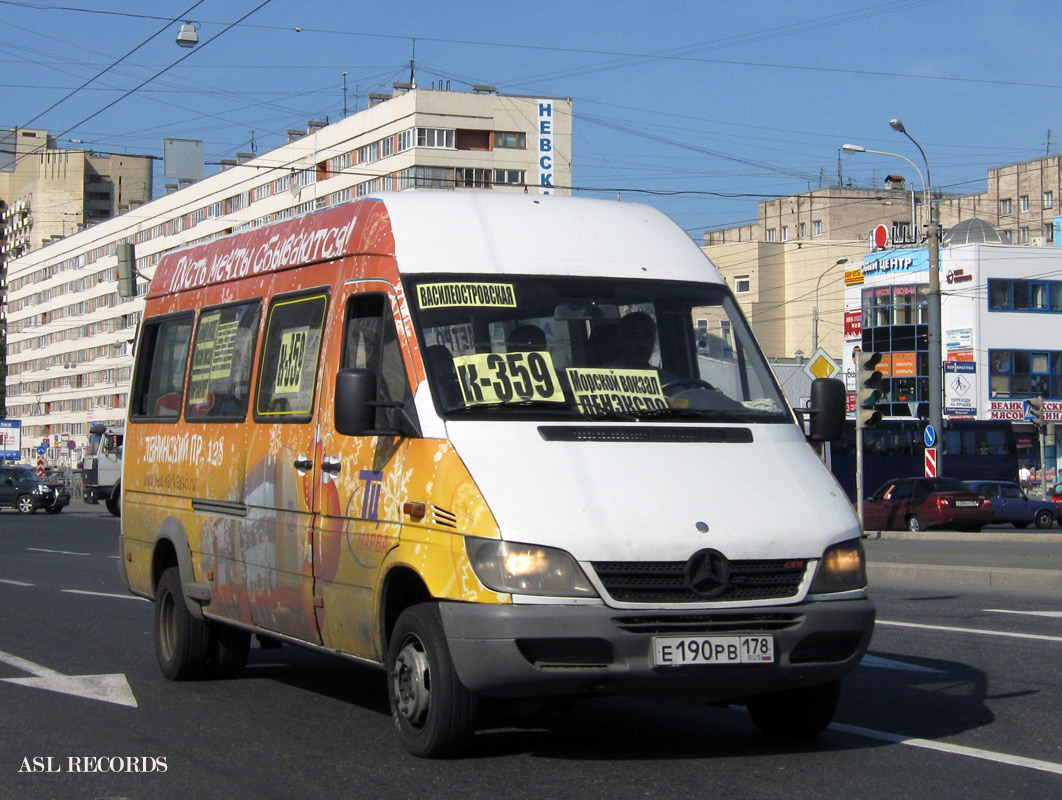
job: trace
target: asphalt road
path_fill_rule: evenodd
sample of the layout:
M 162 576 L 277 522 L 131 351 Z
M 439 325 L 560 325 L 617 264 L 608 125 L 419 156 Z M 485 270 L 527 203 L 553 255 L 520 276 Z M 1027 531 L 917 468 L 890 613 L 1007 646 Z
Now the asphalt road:
M 759 734 L 743 709 L 666 706 L 608 697 L 543 714 L 497 718 L 481 730 L 469 758 L 426 762 L 406 755 L 392 731 L 380 671 L 295 648 L 253 650 L 247 674 L 238 680 L 172 684 L 161 677 L 153 654 L 150 603 L 123 595 L 116 568 L 117 521 L 100 509 L 77 504 L 56 517 L 0 512 L 0 798 L 265 798 L 421 796 L 432 798 L 612 798 L 736 796 L 754 798 L 1020 798 L 1034 800 L 1062 797 L 1062 669 L 1062 593 L 1015 587 L 981 588 L 887 577 L 872 584 L 880 616 L 868 659 L 844 684 L 837 722 L 818 740 L 801 744 L 780 743 Z M 907 554 L 902 540 L 867 540 L 872 566 L 903 558 L 930 558 L 944 544 L 955 558 L 989 558 L 962 541 L 928 543 L 924 553 Z M 974 565 L 968 569 L 1027 569 L 1023 546 L 991 556 L 1002 564 Z

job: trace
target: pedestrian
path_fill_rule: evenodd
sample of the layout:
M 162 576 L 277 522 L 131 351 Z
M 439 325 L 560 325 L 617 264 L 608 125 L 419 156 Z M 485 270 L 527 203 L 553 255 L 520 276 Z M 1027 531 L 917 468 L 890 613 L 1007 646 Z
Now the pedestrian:
M 1024 462 L 1019 470 L 1019 481 L 1023 490 L 1027 491 L 1031 488 L 1032 476 L 1032 472 L 1027 462 Z

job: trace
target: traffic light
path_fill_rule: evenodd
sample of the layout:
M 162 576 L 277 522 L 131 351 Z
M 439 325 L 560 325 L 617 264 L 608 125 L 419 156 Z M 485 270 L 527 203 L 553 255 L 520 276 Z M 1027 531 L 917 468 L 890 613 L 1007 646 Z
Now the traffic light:
M 878 364 L 883 358 L 880 352 L 865 353 L 861 352 L 856 359 L 857 365 L 857 379 L 856 383 L 857 395 L 856 413 L 857 417 L 857 427 L 870 427 L 876 424 L 882 417 L 882 412 L 875 410 L 875 406 L 882 398 L 883 394 L 881 387 L 883 378 L 882 373 L 876 370 Z
M 1027 405 L 1027 418 L 1031 420 L 1035 425 L 1041 425 L 1044 420 L 1044 400 L 1042 396 L 1037 396 L 1026 401 Z

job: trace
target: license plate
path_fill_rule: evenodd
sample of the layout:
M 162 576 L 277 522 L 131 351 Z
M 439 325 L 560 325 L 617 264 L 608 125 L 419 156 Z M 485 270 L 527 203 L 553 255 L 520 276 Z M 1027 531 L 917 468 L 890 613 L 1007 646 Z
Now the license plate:
M 707 665 L 757 663 L 774 663 L 774 641 L 772 635 L 739 635 L 735 636 L 671 637 L 653 637 L 654 661 L 655 666 Z
M 956 500 L 956 507 L 975 507 L 978 505 L 978 501 L 968 500 Z

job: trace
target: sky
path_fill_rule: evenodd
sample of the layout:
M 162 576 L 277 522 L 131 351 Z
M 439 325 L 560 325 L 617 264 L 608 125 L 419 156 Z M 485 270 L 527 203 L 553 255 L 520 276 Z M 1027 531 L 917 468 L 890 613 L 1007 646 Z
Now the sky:
M 949 192 L 983 192 L 988 168 L 1058 152 L 1062 141 L 1062 58 L 1056 32 L 1057 3 L 1047 0 L 670 0 L 660 2 L 567 0 L 523 3 L 311 0 L 0 0 L 0 128 L 40 127 L 59 137 L 59 144 L 111 152 L 161 156 L 164 138 L 203 139 L 208 167 L 239 152 L 264 152 L 286 142 L 286 131 L 365 108 L 368 92 L 390 92 L 394 81 L 409 81 L 412 66 L 418 87 L 467 91 L 472 84 L 495 85 L 500 93 L 573 98 L 572 180 L 575 194 L 649 203 L 665 212 L 699 242 L 705 230 L 752 223 L 760 200 L 838 184 L 880 188 L 887 174 L 901 174 L 921 189 L 911 165 L 890 156 L 839 153 L 845 142 L 902 155 L 924 168 L 922 155 L 889 121 L 898 117 L 925 152 L 933 187 Z M 201 43 L 190 50 L 175 43 L 182 19 L 195 23 Z M 160 168 L 156 173 L 156 195 L 163 191 Z

